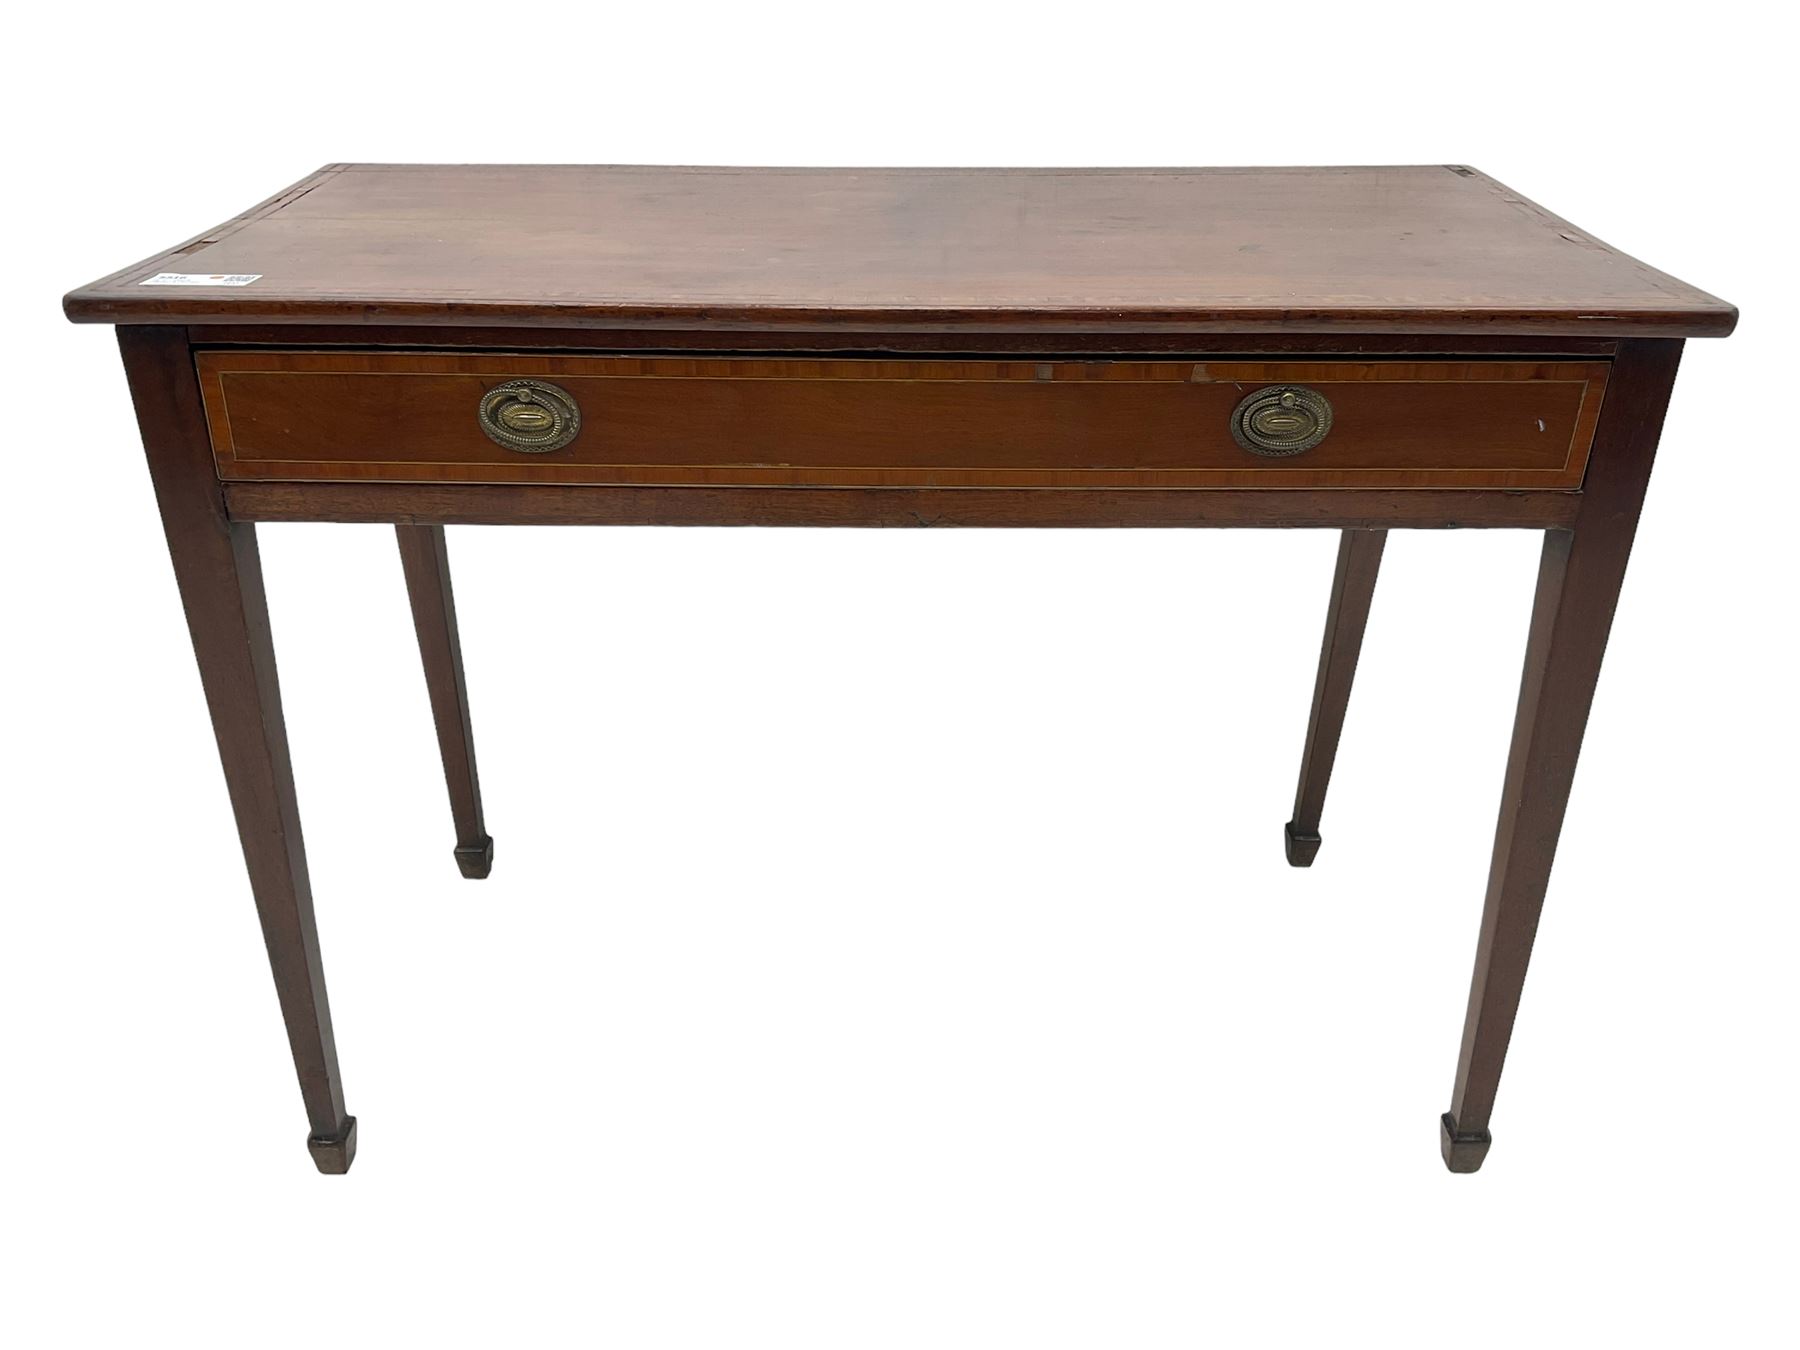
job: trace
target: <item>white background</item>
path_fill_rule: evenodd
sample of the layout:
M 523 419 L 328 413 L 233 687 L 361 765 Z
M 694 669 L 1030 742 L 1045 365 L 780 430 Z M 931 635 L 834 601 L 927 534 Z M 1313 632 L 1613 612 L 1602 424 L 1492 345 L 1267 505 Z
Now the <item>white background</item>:
M 855 5 L 401 7 L 317 4 L 38 8 L 9 20 L 4 627 L 0 1338 L 20 1346 L 598 1346 L 1791 1345 L 1795 995 L 1792 351 L 1788 41 L 1765 6 L 1660 7 Z M 60 293 L 230 216 L 325 162 L 342 160 L 961 165 L 1473 163 L 1598 235 L 1743 307 L 1735 338 L 1690 342 L 1594 714 L 1483 1173 L 1451 1177 L 1438 1159 L 1539 543 L 1527 533 L 1397 533 L 1391 542 L 1315 868 L 1290 871 L 1281 852 L 1336 540 L 1326 532 L 451 531 L 495 872 L 462 882 L 390 530 L 286 525 L 260 531 L 343 1067 L 362 1152 L 348 1178 L 318 1177 L 111 334 L 60 320 Z

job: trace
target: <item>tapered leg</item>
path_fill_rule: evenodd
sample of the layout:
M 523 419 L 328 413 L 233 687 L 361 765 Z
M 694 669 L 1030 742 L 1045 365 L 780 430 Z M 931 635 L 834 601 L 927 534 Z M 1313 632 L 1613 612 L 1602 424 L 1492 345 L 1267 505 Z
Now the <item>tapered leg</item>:
M 396 532 L 440 747 L 456 832 L 455 859 L 465 878 L 480 879 L 490 875 L 494 846 L 484 827 L 466 687 L 443 526 L 396 524 Z
M 1472 1172 L 1481 1166 L 1491 1142 L 1489 1123 L 1538 923 L 1579 752 L 1680 352 L 1676 341 L 1633 341 L 1620 344 L 1574 527 L 1546 534 L 1452 1104 L 1440 1123 L 1442 1155 L 1451 1171 Z
M 356 1120 L 345 1111 L 281 705 L 254 526 L 227 521 L 184 331 L 178 328 L 120 328 L 119 336 L 169 548 L 198 663 L 310 1127 L 308 1147 L 320 1172 L 345 1173 L 355 1156 Z
M 1388 532 L 1350 529 L 1342 532 L 1315 689 L 1303 753 L 1292 819 L 1284 827 L 1286 856 L 1291 866 L 1310 867 L 1321 845 L 1319 826 Z

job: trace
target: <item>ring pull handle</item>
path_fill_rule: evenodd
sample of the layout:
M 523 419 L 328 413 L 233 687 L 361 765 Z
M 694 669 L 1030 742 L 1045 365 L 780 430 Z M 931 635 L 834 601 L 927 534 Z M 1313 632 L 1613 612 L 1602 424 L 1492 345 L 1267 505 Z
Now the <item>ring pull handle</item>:
M 482 430 L 493 440 L 507 449 L 528 454 L 546 453 L 566 447 L 580 431 L 580 413 L 574 398 L 564 389 L 548 382 L 519 378 L 496 386 L 484 393 L 477 413 Z
M 1328 400 L 1317 391 L 1303 386 L 1272 386 L 1254 392 L 1239 403 L 1231 416 L 1230 429 L 1235 440 L 1244 449 L 1261 457 L 1280 458 L 1301 454 L 1322 442 L 1332 427 L 1332 409 Z

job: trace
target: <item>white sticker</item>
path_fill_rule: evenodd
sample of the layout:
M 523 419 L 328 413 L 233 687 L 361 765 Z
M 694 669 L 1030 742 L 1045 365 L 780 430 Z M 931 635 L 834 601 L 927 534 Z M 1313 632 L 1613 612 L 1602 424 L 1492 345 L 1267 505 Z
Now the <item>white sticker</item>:
M 178 286 L 217 286 L 228 287 L 245 286 L 259 279 L 264 274 L 193 274 L 164 272 L 142 280 L 141 285 Z

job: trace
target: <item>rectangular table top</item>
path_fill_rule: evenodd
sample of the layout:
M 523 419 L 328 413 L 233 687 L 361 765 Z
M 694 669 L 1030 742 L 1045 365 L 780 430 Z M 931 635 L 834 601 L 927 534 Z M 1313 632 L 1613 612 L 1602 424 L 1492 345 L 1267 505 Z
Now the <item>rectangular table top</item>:
M 907 169 L 333 164 L 213 231 L 68 295 L 64 309 L 76 321 L 131 323 L 473 324 L 506 326 L 979 332 L 1318 331 L 1629 337 L 1725 335 L 1736 322 L 1733 306 L 1628 257 L 1469 167 L 1130 169 Z

